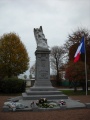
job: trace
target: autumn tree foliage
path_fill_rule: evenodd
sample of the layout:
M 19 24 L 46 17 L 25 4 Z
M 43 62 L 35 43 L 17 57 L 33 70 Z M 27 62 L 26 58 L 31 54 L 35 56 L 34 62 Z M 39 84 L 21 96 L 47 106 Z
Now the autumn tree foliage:
M 66 53 L 68 54 L 68 58 L 70 58 L 68 60 L 69 62 L 73 60 L 74 60 L 74 56 L 77 49 L 81 41 L 82 37 L 83 34 L 84 36 L 85 41 L 85 45 L 86 51 L 87 61 L 86 61 L 89 67 L 90 67 L 90 34 L 89 30 L 80 28 L 74 32 L 72 32 L 74 33 L 70 35 L 69 34 L 68 39 L 65 44 Z M 80 61 L 86 62 L 85 61 L 85 56 L 83 55 L 81 55 Z
M 4 35 L 0 37 L 0 76 L 4 76 L 2 77 L 8 76 L 10 78 L 12 76 L 19 76 L 17 75 L 21 74 L 27 70 L 29 66 L 29 59 L 27 51 L 24 45 L 21 41 L 19 36 L 17 35 L 15 34 L 17 33 L 7 33 L 9 34 L 4 34 Z
M 59 73 L 60 67 L 61 67 L 63 63 L 63 59 L 65 51 L 64 50 L 62 46 L 55 46 L 51 48 L 51 52 L 50 56 L 51 66 L 52 69 L 56 70 L 56 74 L 57 84 L 59 80 L 60 83 Z
M 76 92 L 77 88 L 77 83 L 81 83 L 79 84 L 81 85 L 83 90 L 85 90 L 85 64 L 83 62 L 79 62 L 75 63 L 71 62 L 67 65 L 66 70 L 65 78 L 68 79 L 69 79 L 70 82 L 73 82 L 74 86 L 74 89 Z M 89 79 L 90 77 L 90 71 L 88 66 L 87 65 L 88 77 Z
M 66 77 L 71 81 L 75 83 L 77 82 L 75 81 L 82 81 L 85 86 L 85 54 L 81 54 L 80 57 L 80 58 L 79 62 L 75 63 L 73 62 L 73 63 L 72 65 L 72 61 L 74 61 L 74 57 L 74 56 L 79 45 L 81 41 L 83 34 L 84 36 L 85 41 L 86 55 L 86 59 L 87 57 L 86 61 L 87 67 L 88 65 L 87 71 L 89 72 L 90 70 L 90 35 L 89 30 L 80 28 L 74 32 L 70 35 L 69 34 L 68 39 L 65 44 L 65 50 L 68 56 L 68 62 L 69 66 L 67 65 L 66 73 Z M 88 78 L 89 80 L 90 78 L 90 77 Z M 89 73 L 88 74 L 89 77 Z

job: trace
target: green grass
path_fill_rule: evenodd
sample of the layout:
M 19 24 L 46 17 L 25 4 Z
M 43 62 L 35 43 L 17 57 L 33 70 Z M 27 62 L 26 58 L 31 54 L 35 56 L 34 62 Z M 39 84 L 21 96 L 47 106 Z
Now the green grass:
M 63 94 L 70 95 L 68 96 L 79 95 L 86 95 L 86 93 L 86 92 L 79 90 L 76 92 L 73 91 L 75 90 L 62 90 Z M 90 89 L 87 93 L 89 96 L 90 94 Z

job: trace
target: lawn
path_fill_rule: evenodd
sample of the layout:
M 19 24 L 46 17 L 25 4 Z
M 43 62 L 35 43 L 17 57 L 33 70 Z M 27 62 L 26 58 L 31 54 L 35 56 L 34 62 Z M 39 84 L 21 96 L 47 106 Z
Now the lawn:
M 67 96 L 79 95 L 86 95 L 86 92 L 81 90 L 77 90 L 77 92 L 74 92 L 74 90 L 60 90 L 64 93 L 63 94 L 69 95 Z M 87 95 L 90 95 L 90 90 L 88 90 Z

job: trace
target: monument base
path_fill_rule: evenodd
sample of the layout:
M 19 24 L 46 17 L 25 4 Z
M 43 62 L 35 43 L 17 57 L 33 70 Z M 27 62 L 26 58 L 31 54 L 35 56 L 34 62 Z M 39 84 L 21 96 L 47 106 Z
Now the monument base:
M 36 69 L 35 74 L 36 72 L 35 77 L 35 81 L 34 86 L 29 89 L 31 90 L 26 90 L 26 92 L 24 93 L 22 93 L 23 99 L 26 100 L 37 100 L 41 98 L 46 98 L 50 100 L 53 99 L 68 99 L 68 96 L 63 94 L 62 93 L 62 92 L 57 90 L 56 88 L 52 87 L 52 85 L 50 81 L 50 65 L 49 58 L 50 50 L 46 49 L 42 50 L 36 50 L 35 54 L 36 56 Z
M 57 99 L 55 100 L 62 99 L 68 99 L 68 96 L 63 94 L 62 92 L 53 87 L 31 87 L 30 90 L 26 90 L 26 92 L 24 93 L 22 93 L 23 100 L 39 100 L 41 98 L 47 98 L 49 100 L 53 100 Z

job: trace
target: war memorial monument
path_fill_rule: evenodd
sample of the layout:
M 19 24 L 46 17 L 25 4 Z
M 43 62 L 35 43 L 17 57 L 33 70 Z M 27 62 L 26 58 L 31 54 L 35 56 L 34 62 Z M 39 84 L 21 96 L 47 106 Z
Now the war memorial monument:
M 37 45 L 37 48 L 35 52 L 36 59 L 35 80 L 34 86 L 29 88 L 29 89 L 24 92 L 26 93 L 22 93 L 22 96 L 20 96 L 8 99 L 7 102 L 4 103 L 3 110 L 4 112 L 11 111 L 37 111 L 50 110 L 54 109 L 52 110 L 63 109 L 61 108 L 68 109 L 79 108 L 83 108 L 88 107 L 85 104 L 81 103 L 78 101 L 73 100 L 68 97 L 68 96 L 64 94 L 56 88 L 53 87 L 50 81 L 50 62 L 49 58 L 50 52 L 49 47 L 47 43 L 47 40 L 44 35 L 43 30 L 41 25 L 40 28 L 34 28 L 34 34 Z M 41 104 L 41 102 L 45 102 L 45 104 Z M 39 103 L 40 101 L 40 106 L 39 105 L 38 107 Z M 41 105 L 45 105 L 43 106 L 41 106 Z M 46 101 L 41 101 L 44 100 Z M 38 104 L 37 102 L 38 100 Z M 43 107 L 45 108 L 42 108 Z
M 56 88 L 52 87 L 52 85 L 50 81 L 50 63 L 49 56 L 50 52 L 49 47 L 47 43 L 47 39 L 46 39 L 44 34 L 43 31 L 42 26 L 39 27 L 41 28 L 37 28 L 35 29 L 34 27 L 34 35 L 36 40 L 37 46 L 37 50 L 35 51 L 36 59 L 36 65 L 35 78 L 35 82 L 34 86 L 29 89 L 31 90 L 27 90 L 26 93 L 21 94 L 23 95 L 23 99 L 25 100 L 26 99 L 34 99 L 36 100 L 41 98 L 54 99 L 66 99 L 69 97 L 66 95 L 62 94 L 62 92 L 58 91 Z

